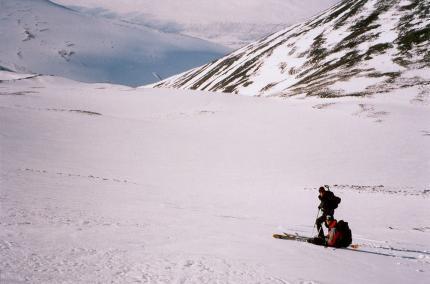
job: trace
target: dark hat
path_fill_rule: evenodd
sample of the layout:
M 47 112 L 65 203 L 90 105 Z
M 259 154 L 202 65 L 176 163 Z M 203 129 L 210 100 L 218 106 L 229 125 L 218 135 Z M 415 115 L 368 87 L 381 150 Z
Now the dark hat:
M 319 189 L 319 192 L 325 192 L 325 189 L 322 185 Z

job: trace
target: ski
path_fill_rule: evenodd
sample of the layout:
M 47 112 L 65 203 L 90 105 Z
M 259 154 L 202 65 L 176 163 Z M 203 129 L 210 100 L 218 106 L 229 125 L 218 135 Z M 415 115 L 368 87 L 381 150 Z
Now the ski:
M 274 234 L 273 237 L 278 239 L 291 240 L 299 241 L 304 242 L 308 242 L 306 241 L 310 238 L 296 234 L 291 234 L 283 232 L 285 233 L 281 234 Z
M 292 240 L 302 242 L 309 242 L 307 241 L 313 238 L 311 238 L 297 234 L 298 233 L 292 234 L 283 232 L 285 233 L 281 234 L 273 234 L 273 237 L 277 239 L 290 240 Z M 352 244 L 347 248 L 337 248 L 335 249 L 340 249 L 357 250 L 362 247 L 361 245 L 357 244 Z

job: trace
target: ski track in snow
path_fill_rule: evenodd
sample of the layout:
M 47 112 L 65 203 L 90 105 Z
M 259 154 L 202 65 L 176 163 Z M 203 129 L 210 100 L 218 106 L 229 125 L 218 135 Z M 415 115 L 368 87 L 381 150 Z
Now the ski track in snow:
M 69 173 L 60 172 L 52 173 L 48 172 L 50 171 L 45 170 L 26 168 L 24 169 L 20 169 L 17 171 L 29 172 L 41 174 L 46 174 L 53 175 L 53 174 L 61 176 L 72 177 L 76 177 L 92 179 L 103 181 L 108 181 L 118 183 L 126 183 L 137 184 L 126 179 L 102 177 L 93 175 L 88 175 Z

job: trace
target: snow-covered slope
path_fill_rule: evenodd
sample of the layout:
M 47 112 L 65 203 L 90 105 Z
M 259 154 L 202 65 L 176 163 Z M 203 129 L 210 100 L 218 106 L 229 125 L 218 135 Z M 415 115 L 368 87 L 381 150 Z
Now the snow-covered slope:
M 415 86 L 371 97 L 283 99 L 236 96 L 179 90 L 139 89 L 103 84 L 83 84 L 60 78 L 40 76 L 18 80 L 19 75 L 0 71 L 0 283 L 321 283 L 380 284 L 404 283 L 425 284 L 430 278 L 430 164 L 430 94 L 419 96 L 420 88 Z M 271 234 L 286 231 L 311 236 L 318 203 L 317 186 L 329 184 L 342 201 L 334 216 L 349 221 L 357 249 L 341 250 L 273 239 Z
M 0 0 L 0 65 L 15 71 L 58 75 L 86 82 L 111 82 L 129 85 L 139 85 L 159 81 L 152 73 L 157 73 L 163 78 L 208 62 L 225 54 L 227 49 L 205 41 L 189 37 L 164 33 L 144 27 L 91 16 L 84 15 L 46 0 Z
M 267 35 L 280 30 L 285 27 L 296 23 L 324 10 L 335 4 L 338 0 L 242 0 L 220 0 L 216 1 L 210 0 L 126 0 L 55 0 L 54 2 L 60 3 L 91 14 L 120 19 L 140 24 L 164 31 L 184 34 L 216 42 L 236 49 Z
M 302 94 L 326 96 L 361 95 L 415 85 L 430 85 L 430 1 L 412 0 L 392 0 L 388 1 L 368 0 L 345 0 L 327 11 L 305 22 L 286 29 L 236 51 L 225 57 L 213 62 L 171 78 L 157 85 L 159 87 L 168 87 L 228 92 L 253 95 L 293 95 Z

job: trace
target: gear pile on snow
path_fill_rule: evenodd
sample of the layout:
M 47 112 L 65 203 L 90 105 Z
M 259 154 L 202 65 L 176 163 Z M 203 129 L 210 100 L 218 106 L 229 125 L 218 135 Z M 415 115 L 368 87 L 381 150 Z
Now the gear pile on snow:
M 336 196 L 330 189 L 328 185 L 326 185 L 319 188 L 319 193 L 318 198 L 320 201 L 318 208 L 318 216 L 321 211 L 322 215 L 317 218 L 315 222 L 318 236 L 313 238 L 308 238 L 297 234 L 295 235 L 286 233 L 273 235 L 274 238 L 292 240 L 301 241 L 305 241 L 316 245 L 320 245 L 341 248 L 345 248 L 352 244 L 352 233 L 348 223 L 343 220 L 337 221 L 334 217 L 334 212 L 340 203 L 342 198 Z M 325 236 L 321 224 L 324 223 L 328 229 L 327 237 Z

